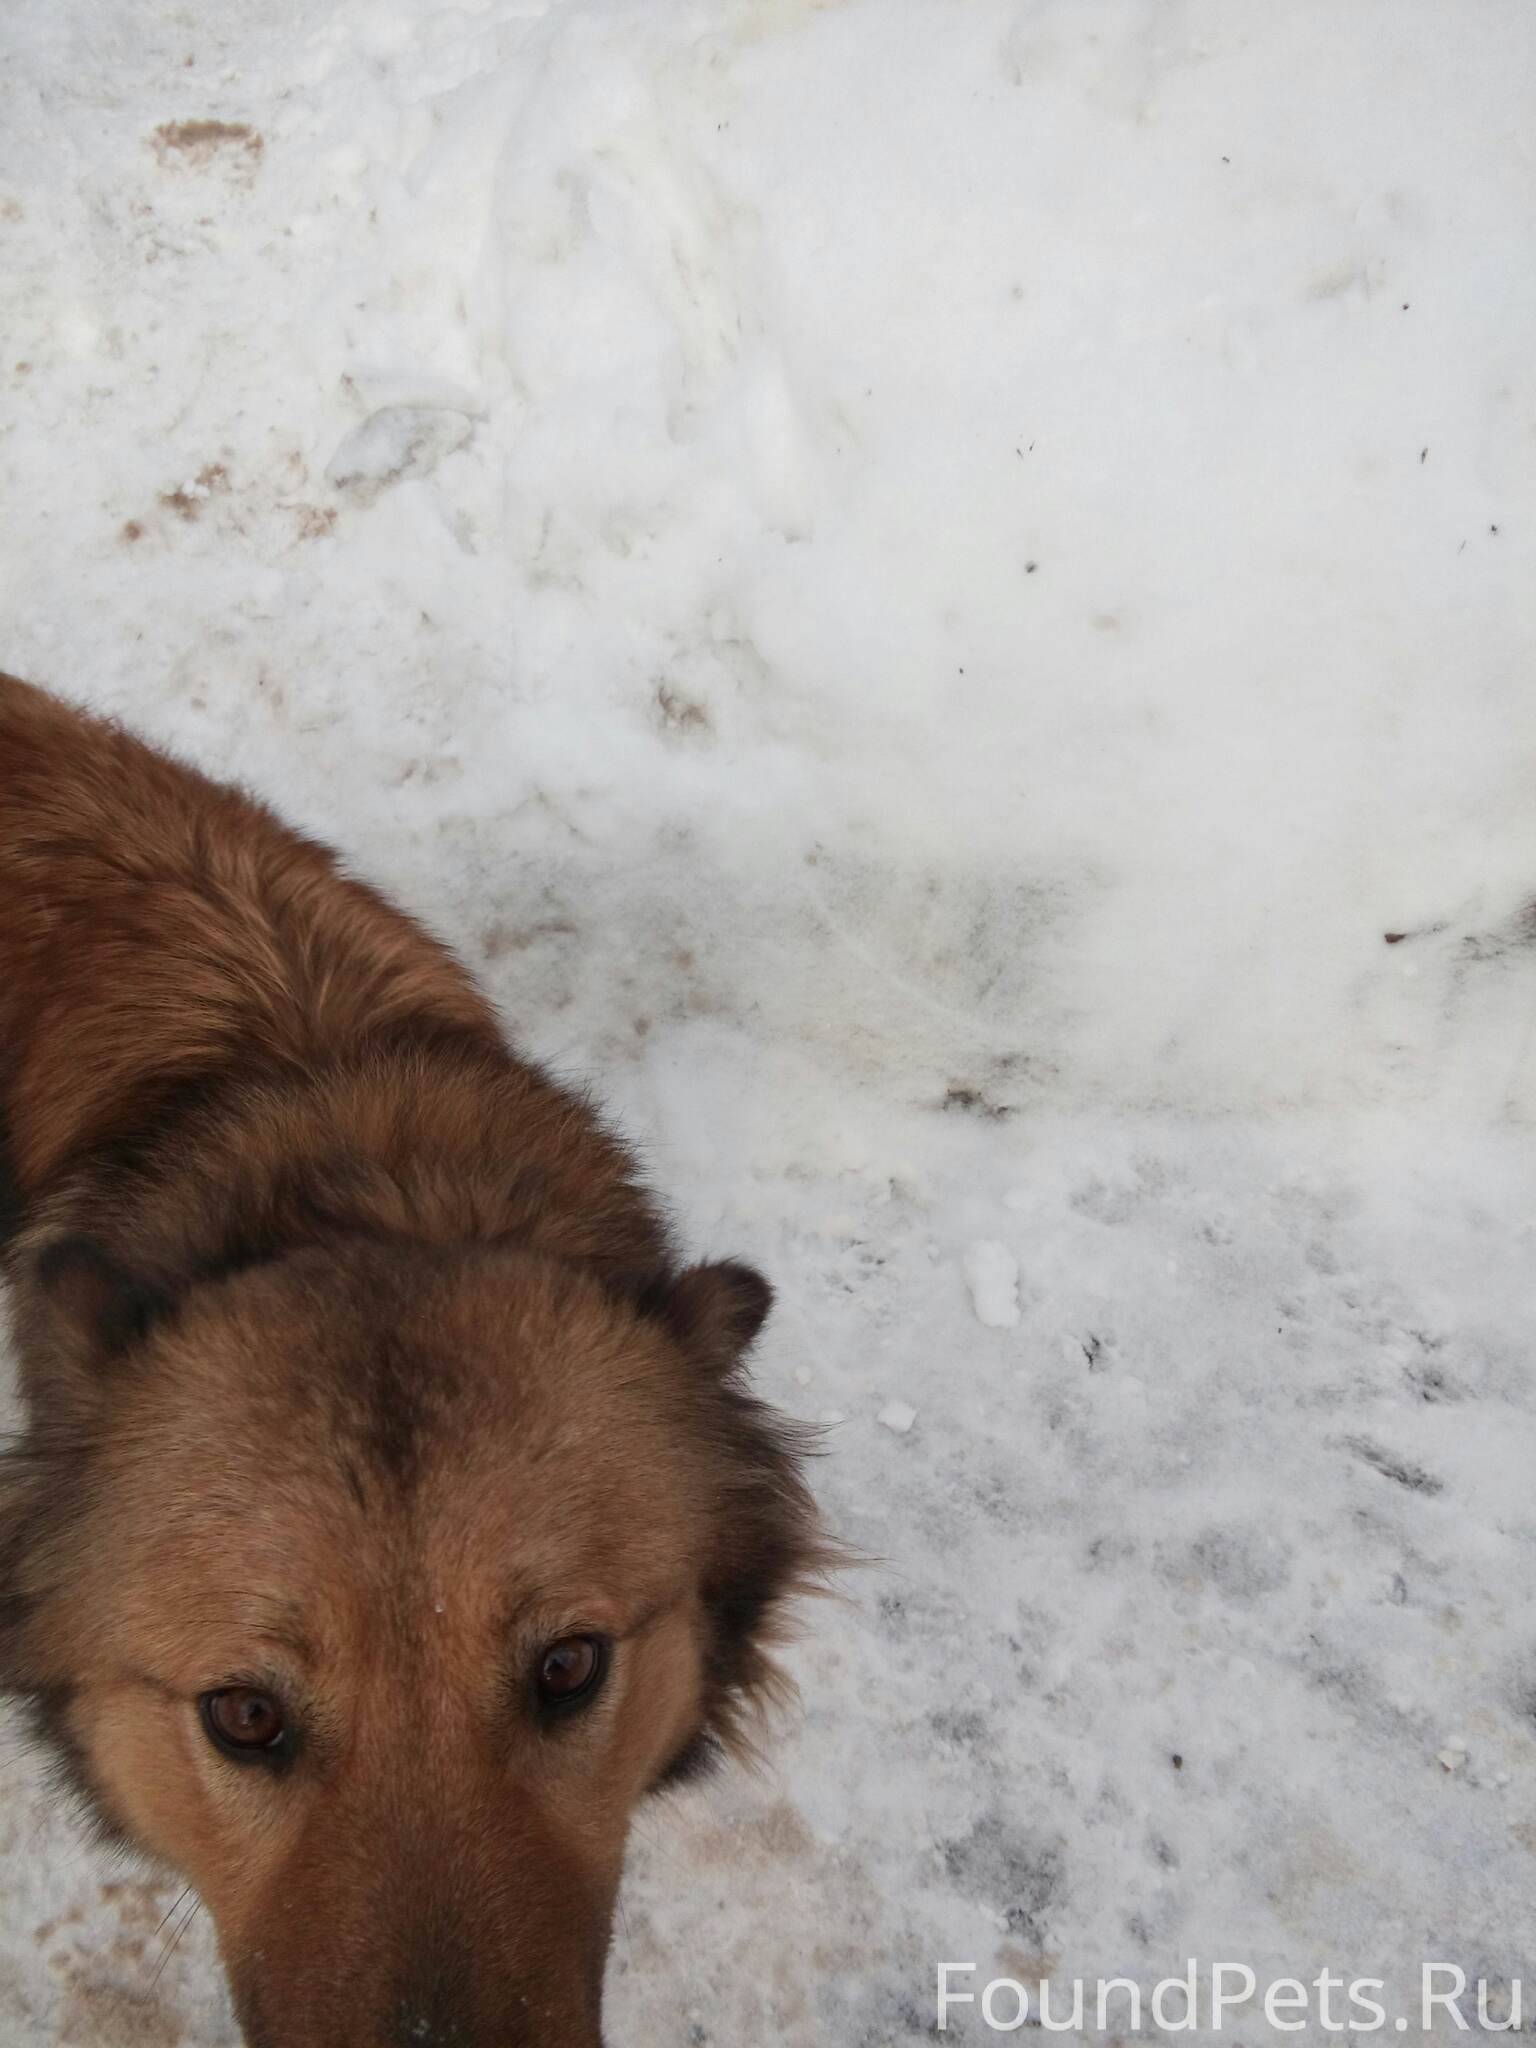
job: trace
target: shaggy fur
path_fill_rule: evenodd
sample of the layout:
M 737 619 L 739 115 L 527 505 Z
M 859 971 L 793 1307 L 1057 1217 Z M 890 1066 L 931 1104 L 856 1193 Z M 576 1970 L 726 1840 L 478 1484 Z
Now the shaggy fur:
M 740 1264 L 683 1267 L 630 1155 L 584 1102 L 511 1053 L 485 1000 L 443 947 L 258 805 L 16 680 L 0 677 L 0 1226 L 28 1428 L 0 1466 L 0 1687 L 22 1697 L 101 1826 L 182 1871 L 208 1902 L 252 2048 L 507 2048 L 598 2044 L 602 1971 L 628 1819 L 638 1798 L 743 1739 L 742 1718 L 775 1684 L 768 1645 L 784 1604 L 830 1562 L 799 1467 L 803 1441 L 745 1390 L 741 1363 L 770 1305 L 767 1283 Z M 210 1741 L 199 1701 L 234 1685 L 280 1700 L 289 1731 L 280 1757 L 233 1760 Z M 606 1681 L 577 1713 L 552 1715 L 534 1679 L 549 1645 L 576 1634 L 610 1645 Z

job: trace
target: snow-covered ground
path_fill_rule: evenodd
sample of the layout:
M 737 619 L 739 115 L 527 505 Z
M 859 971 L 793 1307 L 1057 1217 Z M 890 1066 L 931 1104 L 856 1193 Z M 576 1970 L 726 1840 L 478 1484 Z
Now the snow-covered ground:
M 833 1424 L 817 1485 L 839 1531 L 878 1558 L 794 1653 L 804 1701 L 761 1781 L 733 1775 L 641 1820 L 609 1993 L 616 2048 L 883 2048 L 928 2037 L 941 1959 L 1026 1979 L 1158 1978 L 1226 1959 L 1272 1977 L 1381 1976 L 1413 2042 L 1421 1961 L 1536 1990 L 1536 676 L 1536 12 L 1521 0 L 205 0 L 5 0 L 0 41 L 0 664 L 85 697 L 272 796 L 461 945 L 535 1053 L 602 1082 L 704 1247 L 756 1256 L 781 1289 L 760 1378 L 781 1404 Z M 2 2048 L 215 2048 L 234 2039 L 203 1921 L 160 1963 L 174 1890 L 81 1848 L 20 1754 L 0 1774 Z M 1221 2039 L 1282 2039 L 1251 2013 Z

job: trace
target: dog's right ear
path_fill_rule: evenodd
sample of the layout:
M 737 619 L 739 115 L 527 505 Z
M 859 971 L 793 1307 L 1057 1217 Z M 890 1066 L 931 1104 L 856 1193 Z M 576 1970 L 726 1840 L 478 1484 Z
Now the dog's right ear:
M 769 1282 L 755 1269 L 735 1260 L 694 1266 L 673 1280 L 658 1304 L 662 1316 L 687 1353 L 716 1374 L 727 1375 L 735 1370 L 755 1339 L 771 1308 L 773 1297 Z
M 168 1297 L 158 1285 L 125 1269 L 95 1238 L 72 1234 L 44 1245 L 35 1255 L 22 1283 L 24 1340 L 43 1346 L 56 1360 L 86 1366 L 109 1362 L 138 1342 L 169 1305 Z

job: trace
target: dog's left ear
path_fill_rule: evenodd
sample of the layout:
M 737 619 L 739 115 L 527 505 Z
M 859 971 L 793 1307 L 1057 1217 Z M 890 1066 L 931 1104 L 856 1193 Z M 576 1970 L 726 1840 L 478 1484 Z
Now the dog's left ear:
M 769 1283 L 759 1272 L 743 1263 L 728 1261 L 691 1267 L 673 1281 L 659 1303 L 660 1314 L 686 1352 L 708 1370 L 726 1375 L 738 1364 L 755 1339 L 770 1310 L 773 1297 Z

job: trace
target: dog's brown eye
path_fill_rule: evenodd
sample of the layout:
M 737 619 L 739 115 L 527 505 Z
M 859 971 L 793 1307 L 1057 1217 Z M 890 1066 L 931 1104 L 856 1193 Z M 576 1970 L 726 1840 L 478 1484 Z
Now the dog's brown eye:
M 572 1706 L 590 1696 L 601 1682 L 606 1664 L 606 1646 L 602 1638 L 588 1635 L 575 1635 L 560 1640 L 545 1650 L 538 1669 L 537 1686 L 540 1702 L 547 1707 L 560 1708 Z
M 287 1730 L 281 1704 L 269 1694 L 254 1688 L 228 1687 L 203 1694 L 200 1704 L 204 1725 L 212 1741 L 225 1754 L 243 1761 L 264 1757 L 271 1759 L 282 1751 Z

